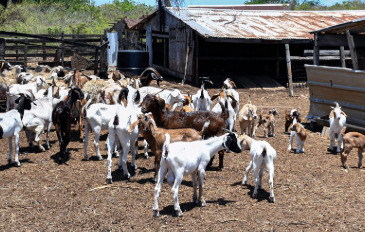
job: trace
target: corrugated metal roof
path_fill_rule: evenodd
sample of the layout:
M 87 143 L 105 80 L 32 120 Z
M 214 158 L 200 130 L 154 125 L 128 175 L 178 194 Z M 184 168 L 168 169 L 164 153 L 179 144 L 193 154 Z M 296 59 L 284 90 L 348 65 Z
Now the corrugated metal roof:
M 352 33 L 358 34 L 363 33 L 365 32 L 365 18 L 359 18 L 361 19 L 357 19 L 347 22 L 333 26 L 325 28 L 315 31 L 309 32 L 312 33 L 327 33 L 338 34 L 342 34 L 346 33 L 346 30 L 349 30 L 351 34 Z
M 181 20 L 206 38 L 214 37 L 212 38 L 253 39 L 277 40 L 288 39 L 311 39 L 314 37 L 309 32 L 360 18 L 365 17 L 365 11 L 258 11 L 236 10 L 180 8 L 179 8 L 167 8 L 167 12 L 170 12 L 174 16 Z

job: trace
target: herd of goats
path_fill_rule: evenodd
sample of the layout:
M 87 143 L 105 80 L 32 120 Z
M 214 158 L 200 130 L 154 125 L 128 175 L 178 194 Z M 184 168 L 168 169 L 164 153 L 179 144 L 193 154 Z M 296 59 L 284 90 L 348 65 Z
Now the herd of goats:
M 159 215 L 158 199 L 163 181 L 167 174 L 167 183 L 172 186 L 174 209 L 178 217 L 182 215 L 178 200 L 178 191 L 184 175 L 191 174 L 193 185 L 193 201 L 202 206 L 206 205 L 203 194 L 205 171 L 212 163 L 215 154 L 219 154 L 219 169 L 223 168 L 224 151 L 239 153 L 244 149 L 250 150 L 251 159 L 241 184 L 247 184 L 249 170 L 253 169 L 255 185 L 252 198 L 257 197 L 258 188 L 261 188 L 264 167 L 269 171 L 270 202 L 275 202 L 273 189 L 274 163 L 277 156 L 275 150 L 268 142 L 253 139 L 259 126 L 263 125 L 265 137 L 275 136 L 275 116 L 279 114 L 274 108 L 267 114 L 257 112 L 257 107 L 249 101 L 239 109 L 239 96 L 234 82 L 229 79 L 224 80 L 221 90 L 216 94 L 210 97 L 204 85 L 210 82 L 209 78 L 201 78 L 201 88 L 193 95 L 181 93 L 178 89 L 170 90 L 149 86 L 152 81 L 162 82 L 162 76 L 152 68 L 147 68 L 140 76 L 124 75 L 116 70 L 88 76 L 78 71 L 74 71 L 61 67 L 37 66 L 33 72 L 29 72 L 22 66 L 13 66 L 3 60 L 0 64 L 0 95 L 5 92 L 6 108 L 0 108 L 5 112 L 0 114 L 0 138 L 8 138 L 9 142 L 8 163 L 20 166 L 18 155 L 20 131 L 24 130 L 30 147 L 35 143 L 42 152 L 50 148 L 49 141 L 50 128 L 53 122 L 59 142 L 58 162 L 66 162 L 67 146 L 70 140 L 72 123 L 77 123 L 81 139 L 84 139 L 84 151 L 85 159 L 89 159 L 88 152 L 88 139 L 90 130 L 94 133 L 94 143 L 97 159 L 102 160 L 99 148 L 100 132 L 108 130 L 107 147 L 108 151 L 107 166 L 107 183 L 112 184 L 111 166 L 113 153 L 119 158 L 118 167 L 126 178 L 130 178 L 127 166 L 127 155 L 131 150 L 133 168 L 137 168 L 135 160 L 138 135 L 144 138 L 144 154 L 148 159 L 148 147 L 155 156 L 154 163 L 155 167 L 154 180 L 156 184 L 154 195 L 154 217 Z M 337 103 L 329 114 L 330 126 L 330 149 L 334 149 L 336 136 L 338 140 L 337 152 L 341 152 L 342 165 L 346 168 L 347 157 L 352 148 L 359 148 L 359 168 L 362 164 L 362 154 L 365 144 L 365 136 L 356 132 L 343 133 L 346 120 L 346 115 Z M 304 144 L 308 133 L 301 123 L 301 114 L 295 109 L 285 112 L 285 132 L 290 133 L 289 150 L 291 150 L 294 136 L 296 141 L 296 153 L 304 153 Z M 240 136 L 235 132 L 234 125 L 236 120 L 240 121 Z M 46 131 L 46 146 L 44 148 L 40 142 L 40 137 Z M 15 157 L 12 163 L 12 136 L 15 141 Z M 216 105 L 212 106 L 213 99 L 217 99 Z

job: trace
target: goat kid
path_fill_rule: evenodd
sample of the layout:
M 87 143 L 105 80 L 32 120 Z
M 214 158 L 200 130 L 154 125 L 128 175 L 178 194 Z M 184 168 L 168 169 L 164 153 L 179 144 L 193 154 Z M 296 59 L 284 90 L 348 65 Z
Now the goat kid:
M 289 133 L 288 130 L 291 125 L 292 125 L 294 117 L 298 121 L 296 122 L 301 123 L 301 115 L 297 109 L 293 109 L 290 111 L 286 110 L 285 113 L 285 133 Z
M 268 170 L 269 174 L 269 178 L 270 194 L 269 201 L 273 203 L 275 202 L 274 190 L 273 186 L 274 182 L 273 183 L 274 173 L 274 161 L 276 160 L 277 156 L 276 150 L 266 141 L 258 141 L 253 139 L 246 135 L 240 135 L 239 140 L 241 144 L 243 150 L 247 149 L 250 150 L 251 161 L 247 167 L 244 177 L 242 181 L 242 185 L 246 185 L 247 183 L 249 171 L 253 168 L 254 175 L 255 179 L 254 181 L 255 185 L 252 197 L 257 198 L 258 191 L 262 186 L 262 178 L 265 166 Z
M 247 104 L 245 104 L 239 112 L 239 122 L 240 124 L 241 134 L 246 134 L 250 136 L 251 137 L 255 137 L 255 130 L 257 119 L 257 108 L 256 106 L 249 103 Z M 246 132 L 247 130 L 247 134 Z
M 196 94 L 192 96 L 192 102 L 194 106 L 194 110 L 196 111 L 203 110 L 208 110 L 208 112 L 211 108 L 212 101 L 211 100 L 208 92 L 205 87 L 205 84 L 208 83 L 213 84 L 209 79 L 208 77 L 202 77 L 200 78 L 201 82 L 201 89 L 197 91 L 197 93 Z
M 341 108 L 337 102 L 335 102 L 336 107 L 330 107 L 333 109 L 330 113 L 329 117 L 330 125 L 329 133 L 330 143 L 329 150 L 333 150 L 335 145 L 335 140 L 337 134 L 337 152 L 338 154 L 343 147 L 342 140 L 343 140 L 341 132 L 346 123 L 346 119 L 347 115 L 341 110 Z
M 362 162 L 363 154 L 365 147 L 365 137 L 363 134 L 356 132 L 349 132 L 345 134 L 344 133 L 345 130 L 343 128 L 342 132 L 343 136 L 343 148 L 341 151 L 341 158 L 342 166 L 347 169 L 348 167 L 346 163 L 347 159 L 348 156 L 353 148 L 357 148 L 358 150 L 358 158 L 359 156 L 358 164 L 358 168 L 362 168 Z
M 263 112 L 260 113 L 258 123 L 255 129 L 255 132 L 259 126 L 262 125 L 264 126 L 264 137 L 267 138 L 270 136 L 275 137 L 275 116 L 279 116 L 279 115 L 276 109 L 274 108 L 268 112 L 270 113 L 268 114 L 263 114 Z
M 177 216 L 182 216 L 182 211 L 181 211 L 178 199 L 178 191 L 184 175 L 191 174 L 193 183 L 193 203 L 201 203 L 201 206 L 206 206 L 206 202 L 203 195 L 203 191 L 205 175 L 205 169 L 211 158 L 215 154 L 220 150 L 226 149 L 228 151 L 232 151 L 239 154 L 242 150 L 237 138 L 237 134 L 230 132 L 218 137 L 214 137 L 204 140 L 189 142 L 182 142 L 170 143 L 170 135 L 166 134 L 166 140 L 163 146 L 162 157 L 159 170 L 158 179 L 154 192 L 154 207 L 153 205 L 154 216 L 159 216 L 159 210 L 158 201 L 163 181 L 168 170 L 168 175 L 167 179 L 169 184 L 172 185 L 172 190 L 174 202 L 174 209 Z M 198 177 L 199 179 L 199 196 L 197 196 Z
M 290 128 L 291 132 L 290 134 L 289 145 L 288 150 L 291 151 L 292 147 L 293 138 L 295 135 L 296 143 L 296 153 L 304 153 L 304 144 L 307 137 L 307 132 L 305 128 L 304 128 L 302 124 L 298 123 L 296 118 L 294 118 L 292 125 Z

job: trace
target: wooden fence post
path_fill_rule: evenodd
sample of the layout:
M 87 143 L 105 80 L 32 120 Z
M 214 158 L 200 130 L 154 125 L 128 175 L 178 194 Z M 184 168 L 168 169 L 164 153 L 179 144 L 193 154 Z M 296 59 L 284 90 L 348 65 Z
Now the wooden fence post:
M 25 40 L 24 56 L 24 66 L 27 67 L 27 62 L 28 48 L 28 39 Z
M 318 39 L 318 35 L 316 32 L 314 35 L 314 41 L 313 56 L 313 64 L 315 65 L 319 65 L 319 52 Z
M 94 75 L 96 75 L 98 70 L 98 48 L 95 48 L 95 53 L 94 68 Z
M 345 56 L 344 51 L 344 46 L 340 46 L 340 54 L 341 66 L 344 68 L 346 68 Z
M 293 90 L 292 73 L 291 66 L 290 53 L 289 44 L 285 44 L 286 57 L 287 67 L 288 75 L 289 89 L 289 93 L 290 97 L 293 97 L 294 95 Z
M 62 31 L 61 35 L 62 43 L 61 47 L 62 51 L 61 56 L 61 64 L 63 68 L 64 66 L 64 41 L 63 43 L 64 37 L 64 31 Z
M 16 49 L 15 54 L 18 55 L 18 49 Z M 17 55 L 16 57 L 16 61 L 20 60 L 19 59 Z M 18 43 L 15 43 L 15 46 L 18 46 Z M 15 39 L 17 39 L 17 36 L 15 36 Z M 14 31 L 17 32 L 17 30 Z
M 354 42 L 353 40 L 353 36 L 350 34 L 349 30 L 346 30 L 346 33 L 349 46 L 351 55 L 351 57 L 353 65 L 353 69 L 359 69 L 358 61 L 357 56 L 357 55 Z
M 5 47 L 6 43 L 5 39 L 0 39 L 0 60 L 4 60 L 5 58 Z

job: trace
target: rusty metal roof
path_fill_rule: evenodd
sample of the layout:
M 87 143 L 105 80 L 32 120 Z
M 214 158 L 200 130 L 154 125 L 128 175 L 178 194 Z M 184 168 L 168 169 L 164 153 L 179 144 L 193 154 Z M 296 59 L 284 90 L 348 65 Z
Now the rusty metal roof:
M 340 34 L 345 34 L 347 29 L 348 31 L 349 29 L 350 33 L 361 34 L 365 33 L 365 18 L 359 18 L 361 19 L 357 19 L 340 24 L 325 28 L 315 31 L 309 32 L 312 33 L 321 33 Z
M 244 39 L 261 39 L 268 40 L 297 39 L 301 40 L 306 39 L 313 39 L 313 35 L 309 32 L 360 18 L 365 17 L 365 11 L 274 11 L 258 11 L 236 10 L 212 9 L 190 8 L 167 8 L 166 11 L 181 20 L 199 33 L 203 38 L 221 38 Z

